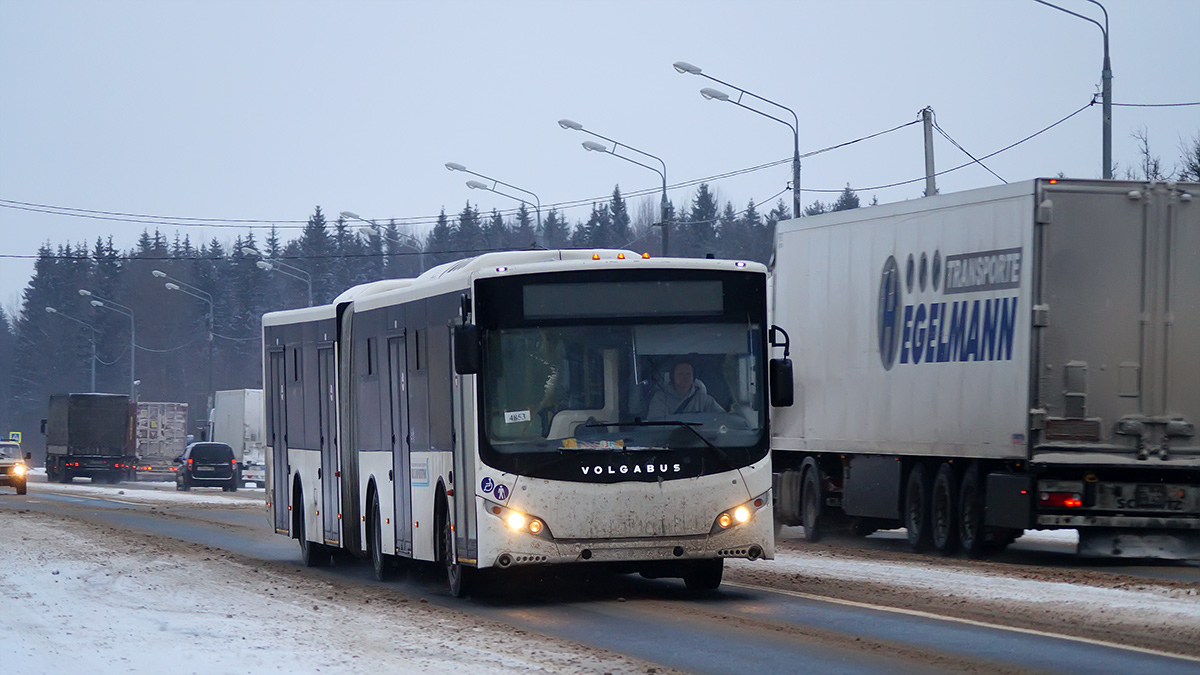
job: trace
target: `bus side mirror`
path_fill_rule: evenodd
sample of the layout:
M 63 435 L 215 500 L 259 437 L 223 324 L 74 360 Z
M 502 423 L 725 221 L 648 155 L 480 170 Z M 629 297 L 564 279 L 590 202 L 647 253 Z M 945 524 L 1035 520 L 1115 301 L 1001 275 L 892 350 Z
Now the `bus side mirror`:
M 769 388 L 772 407 L 789 407 L 793 405 L 794 399 L 793 364 L 789 358 L 777 358 L 769 360 Z
M 454 346 L 455 372 L 460 375 L 476 374 L 480 371 L 481 359 L 481 348 L 480 332 L 476 324 L 462 324 L 454 327 Z

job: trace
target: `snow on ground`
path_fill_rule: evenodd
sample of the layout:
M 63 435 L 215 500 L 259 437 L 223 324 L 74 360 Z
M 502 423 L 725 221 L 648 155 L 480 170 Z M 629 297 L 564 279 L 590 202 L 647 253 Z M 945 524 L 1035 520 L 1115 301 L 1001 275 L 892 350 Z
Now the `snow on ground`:
M 219 506 L 233 508 L 264 508 L 265 490 L 261 488 L 240 488 L 236 493 L 226 493 L 217 488 L 196 488 L 187 492 L 175 491 L 174 483 L 139 482 L 130 484 L 106 485 L 83 483 L 60 484 L 56 483 L 29 483 L 29 493 L 50 492 L 81 497 L 101 498 L 128 503 L 159 505 Z
M 856 583 L 881 584 L 950 598 L 1052 608 L 1063 616 L 1077 616 L 1094 613 L 1107 614 L 1135 621 L 1141 617 L 1164 628 L 1174 625 L 1192 628 L 1200 624 L 1200 589 L 1156 584 L 1152 581 L 1138 582 L 1128 589 L 1092 586 L 1087 584 L 1027 579 L 988 570 L 968 571 L 915 562 L 879 561 L 822 550 L 804 551 L 776 550 L 776 560 L 765 563 L 775 574 L 796 575 Z M 1035 539 L 1047 542 L 1071 542 L 1078 537 L 1074 531 L 1030 532 Z M 732 568 L 751 570 L 764 563 L 731 560 L 727 562 Z
M 250 673 L 261 674 L 386 672 L 557 673 L 647 672 L 647 663 L 489 623 L 381 588 L 339 585 L 317 576 L 251 565 L 212 549 L 109 530 L 98 533 L 80 522 L 59 520 L 28 511 L 5 511 L 0 544 L 0 672 L 10 675 L 57 673 Z

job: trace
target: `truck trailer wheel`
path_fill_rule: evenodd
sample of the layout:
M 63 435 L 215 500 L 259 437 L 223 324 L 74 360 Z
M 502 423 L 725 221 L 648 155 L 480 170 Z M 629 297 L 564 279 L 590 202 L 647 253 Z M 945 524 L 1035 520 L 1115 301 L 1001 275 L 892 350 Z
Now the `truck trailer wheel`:
M 921 463 L 915 463 L 910 470 L 905 490 L 903 515 L 909 544 L 914 551 L 921 552 L 928 550 L 932 542 L 930 522 L 930 494 L 931 482 L 928 478 L 926 469 Z
M 821 486 L 820 471 L 815 462 L 806 461 L 801 482 L 801 494 L 800 505 L 802 523 L 805 533 L 805 539 L 810 542 L 818 542 L 823 536 L 822 509 L 824 501 Z
M 957 494 L 953 466 L 947 462 L 940 466 L 933 483 L 931 497 L 931 537 L 934 548 L 943 555 L 953 554 L 957 550 L 959 542 L 957 524 L 958 507 L 956 502 Z
M 974 462 L 962 476 L 958 495 L 958 516 L 957 529 L 962 550 L 970 557 L 978 557 L 984 552 L 987 539 L 983 516 L 983 492 L 979 466 Z

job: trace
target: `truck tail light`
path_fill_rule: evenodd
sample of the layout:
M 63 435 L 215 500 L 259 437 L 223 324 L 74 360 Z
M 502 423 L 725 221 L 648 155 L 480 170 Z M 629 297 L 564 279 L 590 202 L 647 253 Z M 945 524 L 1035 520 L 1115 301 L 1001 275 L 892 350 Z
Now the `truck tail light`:
M 1083 506 L 1081 493 L 1067 492 L 1051 492 L 1043 491 L 1039 493 L 1039 502 L 1041 506 L 1053 508 L 1077 508 Z

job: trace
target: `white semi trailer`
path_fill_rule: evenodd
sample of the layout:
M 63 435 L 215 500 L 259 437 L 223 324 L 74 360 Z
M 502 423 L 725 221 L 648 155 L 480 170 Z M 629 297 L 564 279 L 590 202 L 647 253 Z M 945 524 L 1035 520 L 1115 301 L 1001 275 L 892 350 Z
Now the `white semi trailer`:
M 214 407 L 210 415 L 211 425 L 209 437 L 212 441 L 229 444 L 241 466 L 242 485 L 252 482 L 261 487 L 265 484 L 263 420 L 263 389 L 238 389 L 216 391 L 214 397 Z
M 848 524 L 855 533 L 905 526 L 913 548 L 974 554 L 1006 545 L 1027 529 L 1078 528 L 1080 555 L 1190 559 L 1200 554 L 1200 367 L 1200 184 L 1040 179 L 1014 184 L 781 222 L 777 228 L 773 288 L 774 321 L 792 336 L 796 405 L 775 411 L 772 445 L 779 522 L 804 526 L 807 538 L 816 539 L 826 525 Z

